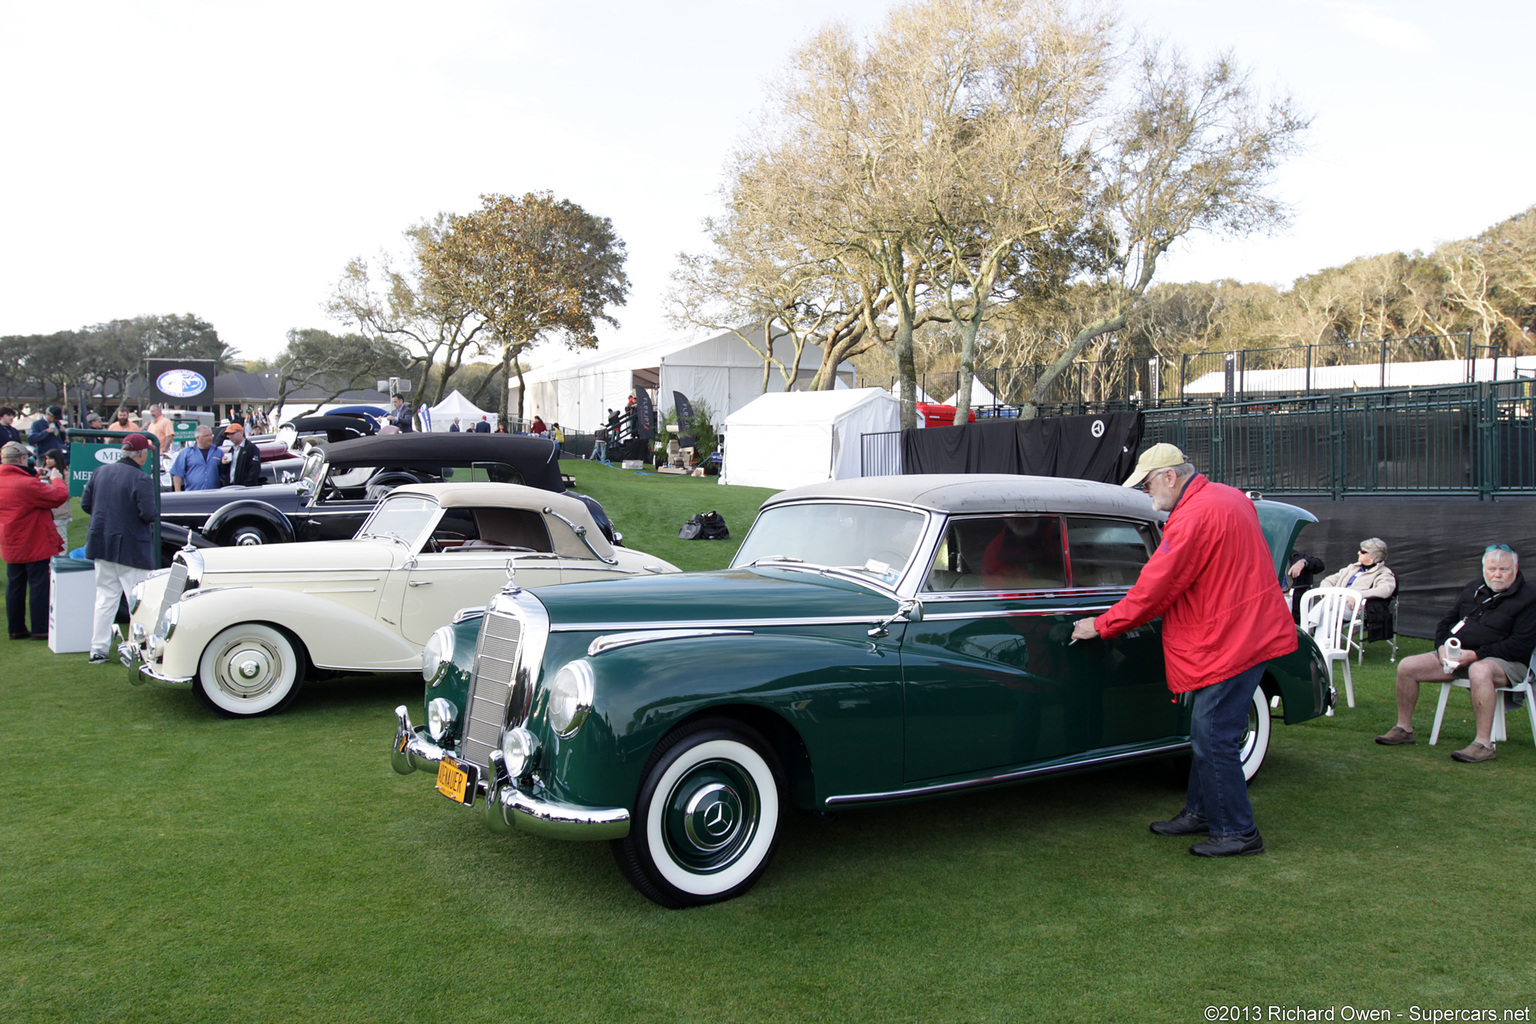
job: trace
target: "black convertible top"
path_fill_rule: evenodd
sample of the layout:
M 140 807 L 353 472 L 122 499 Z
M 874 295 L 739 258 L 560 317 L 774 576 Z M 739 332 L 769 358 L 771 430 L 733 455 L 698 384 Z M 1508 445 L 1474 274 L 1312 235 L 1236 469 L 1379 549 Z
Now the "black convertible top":
M 413 432 L 369 437 L 326 444 L 324 448 L 329 463 L 334 466 L 367 466 L 428 469 L 437 472 L 443 466 L 466 467 L 475 462 L 503 463 L 518 471 L 526 485 L 558 493 L 565 491 L 559 470 L 557 449 L 553 441 L 532 436 L 462 432 Z

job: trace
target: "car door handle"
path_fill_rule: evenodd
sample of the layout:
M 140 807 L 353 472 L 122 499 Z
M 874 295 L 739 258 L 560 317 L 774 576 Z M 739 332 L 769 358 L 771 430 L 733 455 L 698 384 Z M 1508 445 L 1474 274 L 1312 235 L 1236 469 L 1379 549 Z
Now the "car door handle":
M 414 587 L 429 585 L 433 582 L 429 580 L 409 580 L 407 586 Z

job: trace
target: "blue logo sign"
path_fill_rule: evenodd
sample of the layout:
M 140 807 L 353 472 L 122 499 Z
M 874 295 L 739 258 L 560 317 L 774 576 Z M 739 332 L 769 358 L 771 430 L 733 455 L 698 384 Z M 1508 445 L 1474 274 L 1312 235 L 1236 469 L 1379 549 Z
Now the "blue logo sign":
M 208 381 L 203 375 L 187 369 L 172 369 L 159 375 L 156 380 L 156 386 L 163 394 L 178 398 L 189 398 L 202 393 L 207 389 Z

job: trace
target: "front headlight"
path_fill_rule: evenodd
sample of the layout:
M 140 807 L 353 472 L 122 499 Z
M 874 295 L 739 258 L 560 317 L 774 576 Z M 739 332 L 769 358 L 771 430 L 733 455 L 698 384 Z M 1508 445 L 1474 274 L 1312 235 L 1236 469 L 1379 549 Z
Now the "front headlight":
M 135 614 L 142 603 L 145 589 L 145 581 L 140 581 L 130 589 L 127 600 L 128 608 L 130 615 Z
M 582 659 L 564 665 L 556 675 L 550 687 L 547 716 L 552 729 L 562 738 L 568 738 L 579 729 L 592 709 L 594 690 L 593 674 L 589 664 Z
M 440 682 L 448 665 L 452 662 L 454 650 L 454 631 L 451 626 L 443 626 L 434 631 L 425 645 L 422 654 L 422 675 L 425 682 L 434 687 Z
M 435 698 L 427 704 L 426 710 L 428 732 L 434 742 L 441 742 L 451 729 L 458 716 L 458 708 L 446 698 Z

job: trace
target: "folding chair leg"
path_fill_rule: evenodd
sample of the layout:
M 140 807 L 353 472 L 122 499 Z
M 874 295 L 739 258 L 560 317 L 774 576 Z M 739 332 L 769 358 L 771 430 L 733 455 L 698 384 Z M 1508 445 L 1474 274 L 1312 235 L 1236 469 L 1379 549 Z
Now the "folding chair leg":
M 1436 745 L 1438 740 L 1444 715 L 1452 686 L 1451 682 L 1441 683 L 1441 690 L 1429 745 Z
M 1491 734 L 1491 738 L 1495 743 L 1505 741 L 1507 737 L 1504 707 L 1504 693 L 1500 690 L 1495 690 L 1495 698 L 1494 715 Z
M 1346 651 L 1345 657 L 1341 661 L 1346 687 L 1347 704 L 1351 708 L 1355 707 L 1355 702 L 1353 694 L 1352 679 L 1351 672 Z

